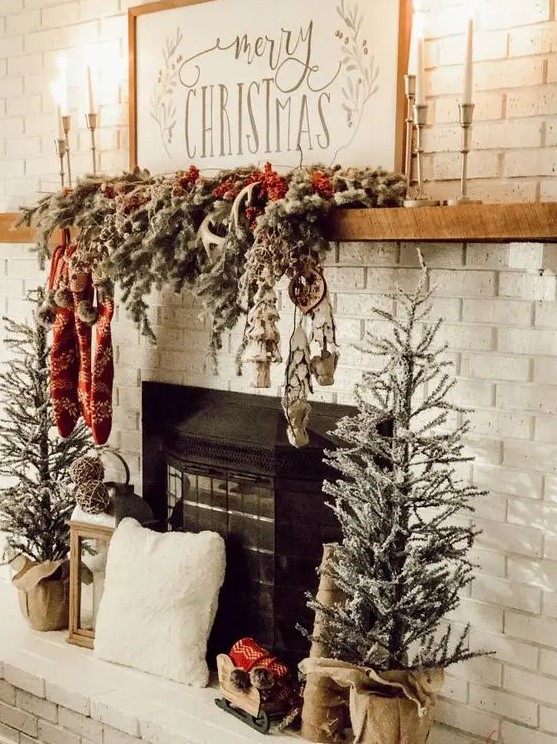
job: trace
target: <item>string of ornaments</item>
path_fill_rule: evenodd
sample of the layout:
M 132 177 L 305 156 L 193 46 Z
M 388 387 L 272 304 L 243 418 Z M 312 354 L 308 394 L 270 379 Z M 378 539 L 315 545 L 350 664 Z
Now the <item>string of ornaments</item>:
M 322 264 L 331 246 L 325 235 L 326 218 L 334 207 L 393 207 L 401 205 L 406 190 L 404 178 L 380 169 L 301 167 L 281 176 L 268 162 L 264 168 L 241 168 L 203 177 L 195 166 L 171 175 L 155 176 L 140 169 L 115 177 L 86 177 L 73 188 L 43 197 L 34 207 L 24 208 L 22 222 L 37 228 L 37 248 L 42 261 L 50 260 L 49 241 L 55 229 L 76 227 L 75 249 L 69 258 L 70 270 L 95 277 L 96 285 L 118 284 L 125 308 L 146 336 L 156 339 L 149 321 L 149 292 L 170 285 L 177 293 L 187 288 L 200 298 L 212 320 L 209 353 L 215 370 L 224 332 L 229 332 L 243 319 L 244 333 L 237 357 L 239 374 L 245 361 L 253 364 L 253 387 L 271 388 L 271 367 L 282 362 L 277 284 L 285 275 L 289 282 L 287 294 L 294 306 L 295 327 L 288 347 L 282 403 L 286 415 L 289 442 L 298 447 L 308 443 L 309 396 L 314 384 L 332 385 L 339 357 L 332 306 Z M 56 312 L 60 298 L 51 293 L 45 314 Z

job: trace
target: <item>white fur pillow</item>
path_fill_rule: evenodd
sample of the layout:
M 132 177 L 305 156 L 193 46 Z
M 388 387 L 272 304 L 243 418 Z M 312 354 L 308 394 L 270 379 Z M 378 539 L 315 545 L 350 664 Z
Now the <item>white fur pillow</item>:
M 225 564 L 224 540 L 216 533 L 205 531 L 198 534 L 177 532 L 161 534 L 142 527 L 136 520 L 128 518 L 121 522 L 112 537 L 108 552 L 104 593 L 101 602 L 96 625 L 94 646 L 96 657 L 118 663 L 190 685 L 202 687 L 208 684 L 209 673 L 205 658 L 207 641 L 217 609 L 219 590 L 224 580 Z

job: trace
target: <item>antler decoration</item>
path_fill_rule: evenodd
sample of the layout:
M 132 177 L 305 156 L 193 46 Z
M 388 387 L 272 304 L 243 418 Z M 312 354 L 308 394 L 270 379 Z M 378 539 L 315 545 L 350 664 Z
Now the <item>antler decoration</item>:
M 214 217 L 213 213 L 209 213 L 203 220 L 199 228 L 197 235 L 197 239 L 201 241 L 207 253 L 209 259 L 213 264 L 222 250 L 225 240 L 225 238 L 212 232 L 210 228 L 214 223 Z
M 240 219 L 240 210 L 241 210 L 243 201 L 245 200 L 248 207 L 251 203 L 254 189 L 259 186 L 259 182 L 253 182 L 244 187 L 240 192 L 234 201 L 231 212 L 231 223 L 236 228 L 238 227 Z

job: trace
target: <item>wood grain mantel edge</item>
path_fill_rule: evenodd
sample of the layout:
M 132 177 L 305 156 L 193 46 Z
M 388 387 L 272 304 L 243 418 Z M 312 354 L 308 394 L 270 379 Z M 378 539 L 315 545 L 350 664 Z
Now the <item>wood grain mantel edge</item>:
M 35 233 L 33 229 L 24 227 L 14 227 L 21 217 L 21 213 L 0 213 L 0 243 L 33 243 L 35 239 Z
M 557 202 L 540 203 L 487 204 L 452 207 L 436 207 L 405 209 L 337 209 L 330 219 L 330 234 L 335 240 L 354 241 L 377 240 L 385 241 L 394 240 L 502 242 L 509 241 L 557 241 Z
M 382 241 L 411 240 L 449 242 L 453 241 L 500 242 L 511 241 L 526 242 L 530 241 L 557 242 L 557 202 L 539 203 L 487 204 L 456 207 L 441 207 L 410 209 L 336 209 L 330 219 L 328 227 L 328 236 L 331 240 L 346 241 Z M 25 227 L 13 228 L 20 216 L 16 213 L 0 213 L 0 243 L 34 243 L 34 230 Z

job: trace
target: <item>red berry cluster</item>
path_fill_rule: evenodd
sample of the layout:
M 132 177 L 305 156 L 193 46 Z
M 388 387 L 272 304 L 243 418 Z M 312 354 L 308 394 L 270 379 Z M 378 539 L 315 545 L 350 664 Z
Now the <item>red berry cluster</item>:
M 100 189 L 101 192 L 106 198 L 113 199 L 117 194 L 116 188 L 112 184 L 108 183 L 102 183 Z
M 118 207 L 122 213 L 127 215 L 131 214 L 139 209 L 150 201 L 150 194 L 148 189 L 143 188 L 141 189 L 137 189 L 128 194 L 126 194 L 121 197 L 121 201 Z
M 262 186 L 270 201 L 277 201 L 284 198 L 288 190 L 288 186 L 284 178 L 280 177 L 272 168 L 271 163 L 267 162 L 265 166 L 262 181 Z
M 215 188 L 212 193 L 215 198 L 227 201 L 233 201 L 241 191 L 242 184 L 232 177 L 229 177 L 223 181 L 220 185 Z
M 198 180 L 200 175 L 199 169 L 193 165 L 186 171 L 178 171 L 176 175 L 175 184 L 173 190 L 173 195 L 178 196 L 182 195 L 188 190 L 190 186 L 195 184 Z
M 334 189 L 330 179 L 321 170 L 315 170 L 311 175 L 311 180 L 312 186 L 315 192 L 325 199 L 329 199 L 333 197 L 334 193 Z
M 263 211 L 262 207 L 252 206 L 251 205 L 246 208 L 245 212 L 247 221 L 249 225 L 252 230 L 255 228 L 257 219 L 262 213 Z
M 180 174 L 181 178 L 181 182 L 188 185 L 196 183 L 200 175 L 200 171 L 195 165 L 191 165 L 187 171 L 181 171 Z
M 263 212 L 267 201 L 276 201 L 284 198 L 288 190 L 288 186 L 285 180 L 274 171 L 270 163 L 266 163 L 264 170 L 255 170 L 241 182 L 233 177 L 228 177 L 211 192 L 215 198 L 233 201 L 244 187 L 251 184 L 257 184 L 251 195 L 251 204 L 245 208 L 246 221 L 253 230 L 257 219 Z

